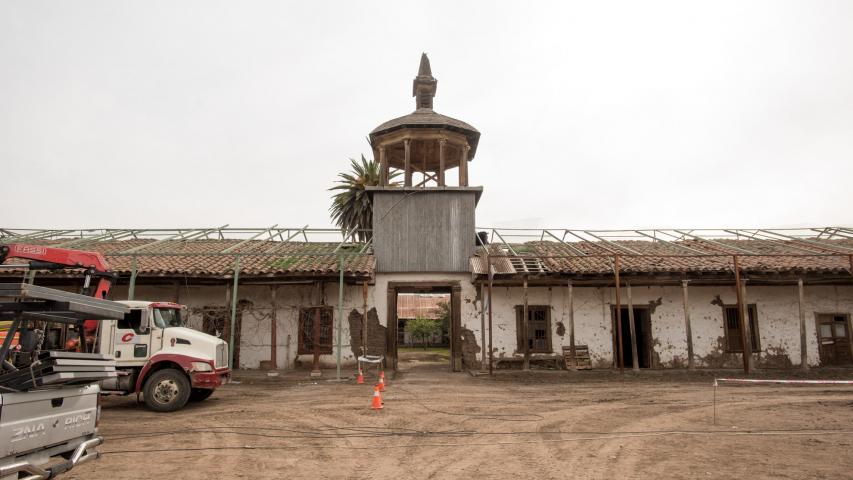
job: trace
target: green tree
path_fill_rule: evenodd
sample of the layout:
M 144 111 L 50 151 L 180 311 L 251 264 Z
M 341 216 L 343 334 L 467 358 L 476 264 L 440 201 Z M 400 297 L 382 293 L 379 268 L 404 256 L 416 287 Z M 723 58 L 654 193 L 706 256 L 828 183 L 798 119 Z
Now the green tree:
M 413 337 L 420 338 L 425 350 L 426 348 L 428 339 L 434 335 L 440 333 L 440 326 L 438 321 L 425 318 L 420 317 L 406 321 L 406 328 Z
M 449 302 L 443 301 L 444 302 L 439 302 L 435 310 L 436 316 L 440 326 L 441 334 L 446 337 L 449 333 L 451 317 L 451 307 Z
M 379 163 L 374 160 L 368 160 L 362 153 L 360 161 L 351 158 L 351 171 L 339 173 L 337 183 L 330 191 L 336 192 L 332 197 L 332 204 L 330 208 L 332 220 L 347 233 L 357 232 L 358 241 L 367 241 L 370 237 L 369 231 L 372 227 L 372 206 L 365 187 L 380 185 L 380 172 Z M 390 171 L 389 176 L 389 181 L 399 175 L 399 171 Z

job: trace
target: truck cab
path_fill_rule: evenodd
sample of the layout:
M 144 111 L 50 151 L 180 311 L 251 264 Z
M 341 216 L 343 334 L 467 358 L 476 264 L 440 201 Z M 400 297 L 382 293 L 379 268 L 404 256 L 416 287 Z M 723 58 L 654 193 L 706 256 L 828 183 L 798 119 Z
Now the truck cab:
M 229 364 L 228 345 L 222 339 L 185 327 L 183 323 L 186 309 L 182 305 L 168 302 L 119 301 L 131 309 L 122 319 L 102 322 L 97 333 L 99 352 L 114 355 L 118 378 L 102 380 L 101 386 L 105 393 L 127 394 L 142 393 L 146 406 L 156 411 L 173 411 L 181 408 L 189 401 L 200 401 L 209 397 L 214 390 L 229 380 L 231 372 Z

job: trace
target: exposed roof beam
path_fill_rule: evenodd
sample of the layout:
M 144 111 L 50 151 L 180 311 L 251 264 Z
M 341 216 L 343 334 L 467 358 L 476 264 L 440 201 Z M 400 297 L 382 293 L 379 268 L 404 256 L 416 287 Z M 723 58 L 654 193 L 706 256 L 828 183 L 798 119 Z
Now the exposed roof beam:
M 682 235 L 687 236 L 714 246 L 721 250 L 725 253 L 734 255 L 742 253 L 753 255 L 757 255 L 757 253 L 744 248 L 731 246 L 711 239 L 705 238 L 686 232 L 679 230 L 672 230 Z
M 249 238 L 243 240 L 234 245 L 231 246 L 221 251 L 220 253 L 228 253 L 237 249 L 245 244 L 257 239 L 259 237 L 277 227 L 279 225 L 275 224 L 267 229 L 261 231 L 254 235 Z
M 497 236 L 506 248 L 510 251 L 513 256 L 518 256 L 518 255 L 512 247 L 512 246 L 507 243 L 497 230 L 498 229 L 493 229 L 493 233 Z
M 811 244 L 816 246 L 826 251 L 834 253 L 848 254 L 853 253 L 853 248 L 846 247 L 841 245 L 828 245 L 822 241 L 809 239 L 810 238 L 798 238 L 768 230 L 759 230 L 770 234 L 785 238 L 792 241 Z
M 136 231 L 130 230 L 106 230 L 106 232 L 99 235 L 84 237 L 59 244 L 58 247 L 64 248 L 97 242 L 108 239 L 114 241 L 131 235 Z
M 593 242 L 588 239 L 582 237 L 570 229 L 565 231 L 584 242 L 597 248 L 601 249 L 610 254 L 618 254 L 621 252 L 617 252 L 600 244 L 600 243 Z
M 178 230 L 178 233 L 163 239 L 148 243 L 120 252 L 122 254 L 137 253 L 144 250 L 149 250 L 150 254 L 150 249 L 161 246 L 166 242 L 177 240 L 190 240 L 201 236 L 218 229 L 212 227 L 211 229 L 197 230 Z M 228 226 L 226 225 L 218 228 L 224 228 Z
M 607 244 L 624 251 L 631 255 L 643 255 L 643 254 L 627 247 L 611 241 L 599 236 L 594 234 L 589 231 L 585 231 L 583 232 Z
M 281 247 L 287 244 L 294 238 L 305 231 L 308 227 L 307 223 L 303 228 L 297 229 L 291 234 L 289 234 L 287 238 L 284 238 L 280 229 L 278 237 L 282 239 L 278 246 L 276 245 L 267 250 L 265 253 L 273 253 Z M 288 232 L 291 230 L 289 229 L 282 230 Z
M 788 242 L 762 234 L 760 230 L 756 230 L 755 232 L 750 232 L 743 230 L 725 230 L 725 231 L 736 235 L 741 234 L 750 234 L 749 236 L 755 241 L 762 241 L 771 243 L 775 245 L 783 245 L 783 246 L 804 252 L 814 254 L 819 254 L 822 252 L 795 245 L 792 245 Z
M 570 244 L 563 239 L 557 237 L 548 230 L 542 230 L 546 233 L 575 253 L 580 256 L 586 256 L 586 253 Z M 565 232 L 564 235 L 565 238 Z
M 649 238 L 656 242 L 660 242 L 670 246 L 676 247 L 689 252 L 695 254 L 707 255 L 707 252 L 700 251 L 671 241 L 664 240 L 653 235 L 649 235 L 649 234 L 642 231 L 637 230 L 636 233 Z

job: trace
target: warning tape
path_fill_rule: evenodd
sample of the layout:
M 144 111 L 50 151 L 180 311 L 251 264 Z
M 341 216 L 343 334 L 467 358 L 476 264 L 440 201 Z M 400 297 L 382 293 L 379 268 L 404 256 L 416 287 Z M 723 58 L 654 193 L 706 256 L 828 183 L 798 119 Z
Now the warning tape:
M 715 378 L 714 383 L 714 387 L 718 386 L 718 382 L 739 383 L 762 383 L 785 384 L 840 384 L 853 385 L 853 380 L 787 380 L 765 379 L 749 379 L 727 378 Z

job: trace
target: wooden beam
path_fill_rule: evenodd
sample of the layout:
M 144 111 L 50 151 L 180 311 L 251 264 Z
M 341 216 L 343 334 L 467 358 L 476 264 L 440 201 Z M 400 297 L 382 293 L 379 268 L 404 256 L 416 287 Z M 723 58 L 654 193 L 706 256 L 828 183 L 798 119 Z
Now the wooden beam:
M 388 186 L 388 164 L 386 152 L 384 145 L 379 147 L 380 159 L 380 186 Z
M 622 340 L 621 311 L 620 284 L 620 258 L 617 254 L 614 259 L 614 269 L 615 281 L 616 311 L 618 359 L 618 365 L 621 373 L 624 373 L 624 364 Z
M 692 333 L 688 295 L 688 280 L 682 280 L 683 303 L 686 335 L 688 360 L 688 370 L 693 370 L 695 369 Z
M 632 368 L 635 372 L 639 372 L 639 367 L 637 345 L 635 318 L 633 310 L 632 291 L 630 282 L 626 282 L 626 286 L 628 302 L 628 306 L 629 326 L 631 343 L 632 359 Z
M 749 340 L 747 328 L 749 323 L 748 318 L 747 308 L 745 304 L 745 293 L 743 289 L 738 255 L 734 255 L 733 259 L 738 312 L 738 320 L 741 332 L 741 341 L 743 360 L 743 364 L 744 372 L 748 374 L 750 371 L 750 355 L 751 345 Z
M 271 302 L 271 311 L 270 320 L 271 324 L 270 328 L 271 340 L 270 361 L 271 367 L 274 371 L 278 369 L 277 358 L 277 305 L 276 301 L 278 286 L 276 285 L 270 286 Z
M 404 186 L 408 187 L 412 186 L 412 175 L 411 154 L 411 150 L 410 146 L 411 140 L 407 138 L 404 141 Z
M 439 163 L 438 182 L 440 187 L 446 186 L 445 180 L 446 158 L 446 148 L 447 140 L 443 138 L 439 140 Z
M 572 281 L 570 278 L 567 285 L 569 322 L 570 338 L 570 350 L 573 364 L 571 366 L 571 370 L 576 370 L 577 365 L 575 332 L 574 312 L 573 305 L 573 286 Z
M 807 351 L 807 341 L 805 319 L 804 285 L 802 278 L 798 278 L 798 293 L 799 315 L 801 358 L 801 370 L 809 370 Z
M 523 370 L 530 370 L 530 352 L 528 334 L 528 316 L 529 312 L 528 303 L 528 287 L 527 276 L 525 276 L 523 282 L 523 305 L 522 326 L 521 324 L 524 356 L 523 363 Z
M 470 148 L 466 143 L 461 149 L 460 157 L 459 170 L 459 186 L 466 187 L 468 186 L 468 153 Z
M 481 309 L 480 313 L 481 327 L 481 364 L 481 369 L 484 370 L 486 369 L 486 357 L 485 322 L 485 287 L 483 283 L 480 283 L 480 303 Z

